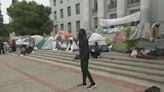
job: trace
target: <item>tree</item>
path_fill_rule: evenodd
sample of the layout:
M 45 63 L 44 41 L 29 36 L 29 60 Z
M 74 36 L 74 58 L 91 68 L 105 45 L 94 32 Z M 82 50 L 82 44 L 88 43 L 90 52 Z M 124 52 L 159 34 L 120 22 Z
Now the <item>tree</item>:
M 3 36 L 4 32 L 4 31 L 3 18 L 1 11 L 1 2 L 0 5 L 0 36 Z
M 39 34 L 48 33 L 46 34 L 50 33 L 51 30 L 52 32 L 53 24 L 51 20 L 50 20 L 49 16 L 51 13 L 51 9 L 48 7 L 46 7 L 42 5 L 38 5 L 35 1 L 27 2 L 24 0 L 21 2 L 17 2 L 13 4 L 7 9 L 8 13 L 8 14 L 12 19 L 12 23 L 11 21 L 10 26 L 12 26 L 13 30 L 14 31 L 19 34 L 22 35 L 30 35 Z

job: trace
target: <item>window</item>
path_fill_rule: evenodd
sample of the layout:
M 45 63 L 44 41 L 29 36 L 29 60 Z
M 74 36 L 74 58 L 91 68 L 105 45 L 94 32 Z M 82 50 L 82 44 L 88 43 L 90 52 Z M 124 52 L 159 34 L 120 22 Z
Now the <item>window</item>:
M 96 12 L 98 9 L 98 0 L 94 0 L 94 8 Z
M 61 30 L 64 30 L 64 24 L 61 24 Z
M 54 6 L 56 6 L 56 0 L 54 0 Z
M 107 7 L 110 9 L 116 8 L 117 6 L 117 0 L 110 0 L 110 5 Z
M 80 14 L 80 3 L 79 3 L 77 4 L 76 5 L 76 14 Z
M 70 21 L 68 24 L 68 32 L 72 33 L 71 32 L 71 28 L 72 30 L 71 26 L 72 26 Z
M 93 16 L 95 14 L 97 14 L 98 10 L 98 0 L 94 0 L 94 9 L 93 7 L 92 12 Z
M 58 12 L 54 11 L 54 18 L 56 21 L 57 17 L 57 13 Z
M 115 13 L 111 14 L 110 15 L 110 19 L 112 19 L 117 18 L 117 14 Z
M 80 21 L 76 21 L 76 29 L 78 33 L 80 30 Z
M 96 16 L 94 19 L 94 27 L 96 28 L 98 24 L 98 18 Z
M 61 5 L 63 2 L 63 0 L 60 0 Z
M 128 0 L 128 4 L 131 4 L 140 3 L 140 0 Z
M 71 6 L 67 7 L 67 10 L 68 16 L 71 16 L 71 7 L 69 7 Z
M 57 32 L 58 32 L 58 25 L 55 25 L 54 27 L 54 31 Z
M 135 10 L 130 10 L 130 14 L 136 13 L 137 12 L 141 10 L 139 9 L 133 9 Z
M 63 9 L 60 9 L 60 17 L 63 18 L 64 17 L 63 14 Z

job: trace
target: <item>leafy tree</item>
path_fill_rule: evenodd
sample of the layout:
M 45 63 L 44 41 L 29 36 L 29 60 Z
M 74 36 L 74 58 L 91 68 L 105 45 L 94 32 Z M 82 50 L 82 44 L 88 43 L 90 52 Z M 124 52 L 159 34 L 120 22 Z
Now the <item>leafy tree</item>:
M 42 6 L 44 5 L 39 5 L 35 2 L 34 1 L 28 2 L 27 2 L 24 0 L 21 2 L 17 2 L 13 4 L 7 9 L 8 13 L 12 20 L 12 22 L 10 24 L 11 28 L 12 26 L 12 31 L 14 31 L 19 34 L 22 35 L 26 35 L 41 34 L 46 33 L 48 34 L 51 30 L 52 32 L 53 25 L 52 21 L 49 18 L 50 13 L 51 15 L 51 9 L 48 7 Z
M 1 2 L 0 5 L 0 36 L 3 36 L 4 30 L 3 17 L 1 11 Z

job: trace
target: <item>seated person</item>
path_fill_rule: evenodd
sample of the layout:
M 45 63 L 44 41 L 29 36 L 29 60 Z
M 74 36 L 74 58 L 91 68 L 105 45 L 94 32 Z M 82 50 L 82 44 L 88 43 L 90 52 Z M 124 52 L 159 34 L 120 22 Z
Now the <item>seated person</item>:
M 95 42 L 95 46 L 91 49 L 91 57 L 95 58 L 99 58 L 97 57 L 100 56 L 100 50 L 98 44 L 98 42 Z

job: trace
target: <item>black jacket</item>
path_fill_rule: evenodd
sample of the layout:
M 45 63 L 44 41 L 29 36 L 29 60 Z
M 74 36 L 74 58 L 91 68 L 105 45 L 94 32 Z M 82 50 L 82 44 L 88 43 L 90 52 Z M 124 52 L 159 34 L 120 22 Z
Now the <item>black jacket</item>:
M 80 54 L 79 52 L 80 56 L 80 59 L 89 59 L 89 49 L 88 40 L 86 36 L 84 36 L 80 39 L 79 40 L 79 50 Z

